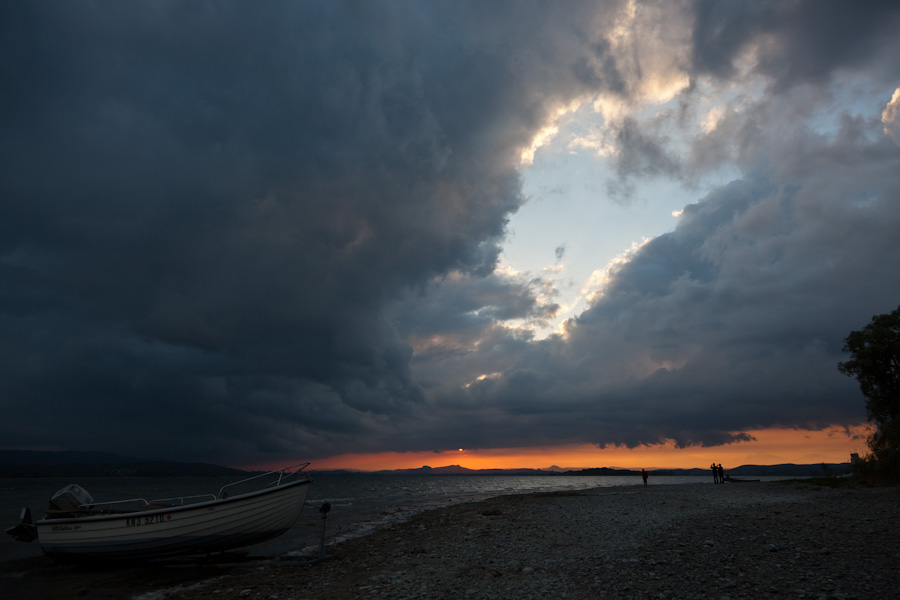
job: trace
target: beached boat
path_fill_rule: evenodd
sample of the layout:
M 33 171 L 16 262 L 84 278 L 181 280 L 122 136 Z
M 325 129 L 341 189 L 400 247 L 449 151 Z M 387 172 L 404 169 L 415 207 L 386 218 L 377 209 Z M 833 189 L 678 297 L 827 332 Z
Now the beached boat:
M 310 463 L 302 463 L 248 478 L 222 487 L 218 493 L 148 501 L 141 498 L 121 501 L 97 502 L 84 490 L 76 485 L 66 486 L 52 497 L 44 518 L 32 523 L 28 509 L 23 509 L 22 523 L 6 530 L 18 541 L 38 540 L 44 553 L 51 558 L 72 559 L 139 559 L 208 554 L 252 545 L 282 535 L 297 521 L 312 479 L 301 471 Z

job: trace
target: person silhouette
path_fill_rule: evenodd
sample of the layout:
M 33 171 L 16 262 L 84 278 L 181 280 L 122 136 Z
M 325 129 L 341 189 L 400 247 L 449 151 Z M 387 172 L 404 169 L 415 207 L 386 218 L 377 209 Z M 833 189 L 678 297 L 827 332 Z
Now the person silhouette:
M 648 472 L 647 474 L 646 470 L 642 469 L 641 474 L 643 481 L 643 483 L 646 487 L 648 479 Z
M 718 469 L 715 463 L 712 463 L 710 468 L 711 468 L 714 480 L 714 483 L 719 483 L 718 474 Z
M 718 478 L 720 483 L 724 483 L 725 482 L 724 477 L 724 470 L 721 464 L 720 463 L 717 467 Z

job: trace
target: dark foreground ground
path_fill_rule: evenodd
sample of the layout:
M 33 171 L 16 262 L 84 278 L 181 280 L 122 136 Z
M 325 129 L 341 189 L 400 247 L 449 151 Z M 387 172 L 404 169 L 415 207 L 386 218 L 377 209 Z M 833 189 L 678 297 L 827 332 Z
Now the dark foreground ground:
M 239 554 L 225 562 L 179 562 L 111 567 L 58 565 L 42 558 L 11 562 L 0 566 L 0 598 L 6 600 L 48 598 L 171 600 L 202 598 L 255 600 L 401 598 L 458 599 L 555 598 L 738 599 L 742 598 L 881 599 L 900 598 L 900 488 L 835 489 L 794 482 L 604 488 L 577 492 L 509 496 L 422 513 L 405 523 L 328 549 L 331 559 L 310 567 L 299 560 L 242 561 Z

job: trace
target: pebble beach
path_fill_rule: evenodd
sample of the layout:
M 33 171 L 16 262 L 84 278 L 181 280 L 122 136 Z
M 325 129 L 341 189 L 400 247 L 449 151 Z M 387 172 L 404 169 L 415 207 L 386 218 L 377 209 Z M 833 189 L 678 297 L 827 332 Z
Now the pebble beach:
M 220 561 L 93 566 L 56 564 L 42 558 L 5 563 L 0 574 L 0 597 L 9 600 L 21 598 L 62 598 L 166 600 L 202 598 L 268 600 L 312 599 L 335 600 L 394 598 L 423 599 L 590 598 L 679 599 L 805 598 L 847 600 L 900 598 L 900 488 L 825 487 L 800 481 L 726 484 L 651 485 L 647 485 L 505 496 L 423 512 L 399 524 L 327 548 L 327 560 L 313 564 L 298 556 L 241 560 L 239 555 Z

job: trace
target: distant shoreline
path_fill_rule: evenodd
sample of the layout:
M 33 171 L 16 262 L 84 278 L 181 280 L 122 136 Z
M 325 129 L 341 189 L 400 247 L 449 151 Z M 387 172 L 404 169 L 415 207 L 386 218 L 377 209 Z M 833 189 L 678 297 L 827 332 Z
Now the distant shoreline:
M 93 452 L 0 450 L 0 478 L 101 477 L 242 476 L 256 472 L 205 463 L 191 463 L 162 460 L 145 460 L 108 453 Z M 641 470 L 619 469 L 607 467 L 589 468 L 574 470 L 514 469 L 469 469 L 456 464 L 440 467 L 424 466 L 420 468 L 370 471 L 309 469 L 310 473 L 318 476 L 397 475 L 426 475 L 533 476 L 551 477 L 564 476 L 638 476 Z M 744 465 L 725 469 L 726 474 L 736 477 L 761 476 L 831 476 L 848 474 L 851 470 L 851 463 L 821 463 L 817 464 Z M 648 469 L 651 476 L 709 476 L 709 468 L 689 468 L 685 469 Z

